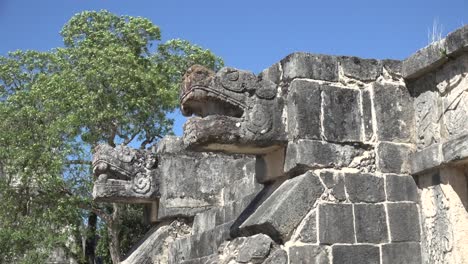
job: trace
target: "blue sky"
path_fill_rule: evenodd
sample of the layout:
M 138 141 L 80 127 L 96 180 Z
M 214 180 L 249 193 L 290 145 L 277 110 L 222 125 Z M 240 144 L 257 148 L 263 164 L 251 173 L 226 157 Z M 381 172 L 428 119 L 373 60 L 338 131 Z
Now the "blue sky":
M 185 39 L 209 49 L 224 59 L 226 65 L 249 70 L 257 73 L 294 51 L 300 51 L 338 55 L 351 55 L 360 57 L 381 59 L 386 58 L 403 59 L 429 43 L 428 32 L 436 20 L 442 26 L 444 35 L 468 23 L 468 0 L 462 0 L 407 0 L 367 1 L 337 0 L 317 1 L 310 0 L 268 1 L 232 1 L 132 0 L 0 0 L 0 55 L 6 55 L 8 51 L 22 49 L 49 50 L 63 45 L 59 32 L 61 28 L 75 13 L 85 10 L 95 10 L 106 9 L 112 12 L 123 15 L 140 16 L 148 18 L 161 28 L 163 40 L 175 38 Z M 181 135 L 183 123 L 185 119 L 176 114 L 175 134 Z

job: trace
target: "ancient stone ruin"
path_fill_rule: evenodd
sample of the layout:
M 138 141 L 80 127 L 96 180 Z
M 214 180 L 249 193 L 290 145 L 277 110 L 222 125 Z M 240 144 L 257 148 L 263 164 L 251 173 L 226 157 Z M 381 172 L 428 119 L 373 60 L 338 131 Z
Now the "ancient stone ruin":
M 403 61 L 364 59 L 354 57 L 293 53 L 258 75 L 232 68 L 224 68 L 215 73 L 199 66 L 192 66 L 184 77 L 181 89 L 181 108 L 183 115 L 192 116 L 185 125 L 183 138 L 170 137 L 163 140 L 151 151 L 139 151 L 124 147 L 101 146 L 97 150 L 94 161 L 96 180 L 94 198 L 103 202 L 148 203 L 152 205 L 151 219 L 156 225 L 122 263 L 315 263 L 332 264 L 462 263 L 468 263 L 468 25 L 451 33 L 444 39 L 422 49 Z

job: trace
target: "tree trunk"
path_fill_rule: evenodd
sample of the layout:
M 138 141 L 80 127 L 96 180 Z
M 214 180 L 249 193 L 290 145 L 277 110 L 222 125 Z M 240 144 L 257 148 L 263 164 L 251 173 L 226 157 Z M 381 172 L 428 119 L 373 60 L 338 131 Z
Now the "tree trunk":
M 113 263 L 116 264 L 120 263 L 120 243 L 119 239 L 120 223 L 120 209 L 118 205 L 114 203 L 113 206 L 112 221 L 107 225 L 109 237 L 109 250 L 111 257 Z
M 96 236 L 97 215 L 95 213 L 91 212 L 90 213 L 88 217 L 88 229 L 86 234 L 85 253 L 88 264 L 95 264 L 95 258 L 96 260 L 95 254 L 97 234 Z

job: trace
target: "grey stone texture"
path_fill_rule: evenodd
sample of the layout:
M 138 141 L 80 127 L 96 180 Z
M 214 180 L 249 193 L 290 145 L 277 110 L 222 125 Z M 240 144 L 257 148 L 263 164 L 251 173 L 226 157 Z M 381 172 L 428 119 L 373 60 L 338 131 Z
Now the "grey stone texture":
M 438 67 L 448 60 L 445 54 L 445 40 L 441 40 L 430 45 L 424 48 L 419 50 L 408 58 L 403 61 L 402 71 L 403 77 L 408 79 L 415 78 L 432 70 L 433 69 Z
M 370 141 L 374 135 L 374 131 L 372 117 L 372 104 L 370 91 L 367 89 L 361 91 L 362 113 L 362 118 L 364 133 L 364 141 Z
M 442 145 L 440 144 L 434 144 L 421 150 L 413 152 L 410 156 L 411 164 L 411 174 L 416 174 L 420 173 L 436 168 L 442 164 L 443 160 Z
M 265 264 L 288 264 L 289 262 L 289 260 L 288 255 L 286 251 L 282 249 L 278 249 L 274 251 L 269 255 L 269 257 L 262 263 Z
M 356 231 L 356 237 L 357 243 L 372 243 L 377 244 L 381 243 L 388 242 L 388 238 L 387 223 L 386 218 L 385 209 L 383 204 L 354 204 L 355 225 Z
M 333 264 L 380 264 L 380 255 L 378 246 L 366 245 L 334 245 L 332 248 Z
M 386 193 L 388 201 L 407 201 L 418 202 L 419 200 L 418 188 L 414 179 L 412 176 L 407 175 L 387 174 L 385 175 Z
M 446 163 L 453 162 L 459 162 L 468 159 L 468 133 L 466 134 L 461 136 L 443 143 L 442 148 L 443 155 L 445 164 Z
M 322 244 L 349 243 L 355 243 L 355 236 L 353 216 L 353 209 L 351 204 L 320 204 L 318 207 L 318 221 L 319 243 Z
M 436 87 L 433 81 L 435 74 L 419 78 L 412 86 L 408 85 L 409 89 L 413 89 L 413 93 L 418 94 L 414 99 L 416 134 L 416 143 L 419 148 L 423 148 L 439 142 L 441 137 L 441 118 L 443 110 L 441 99 L 438 92 L 434 90 Z M 416 91 L 421 90 L 423 91 Z
M 177 237 L 177 239 L 171 243 L 169 243 L 168 254 L 168 263 L 173 264 L 181 263 L 184 261 L 194 261 L 197 259 L 203 258 L 217 253 L 218 247 L 226 240 L 230 238 L 229 233 L 229 228 L 232 222 L 229 222 L 204 232 L 195 234 L 194 235 Z
M 315 210 L 313 210 L 302 222 L 298 228 L 298 233 L 297 240 L 304 243 L 316 243 L 317 241 L 317 215 Z
M 401 77 L 402 73 L 402 61 L 398 60 L 389 59 L 385 59 L 381 61 L 382 64 L 384 69 L 390 74 L 395 77 Z
M 304 217 L 324 191 L 324 187 L 321 183 L 319 177 L 315 174 L 311 172 L 306 173 L 288 180 L 282 184 L 244 221 L 240 226 L 240 233 L 244 235 L 252 235 L 260 233 L 267 234 L 276 241 L 287 241 L 292 234 L 293 231 Z
M 259 77 L 263 79 L 269 80 L 275 83 L 275 84 L 279 84 L 281 80 L 282 74 L 281 68 L 281 64 L 280 63 L 276 63 L 264 70 L 259 74 Z
M 384 182 L 384 178 L 377 176 L 373 174 L 357 173 L 346 173 L 344 176 L 346 189 L 347 191 L 348 197 L 351 202 L 366 202 L 370 203 L 383 202 L 385 199 Z
M 399 85 L 389 84 L 373 83 L 375 113 L 377 125 L 377 133 L 379 141 L 409 142 L 412 140 L 414 127 L 414 112 L 412 99 L 406 87 Z
M 393 173 L 400 174 L 409 173 L 411 170 L 411 163 L 409 158 L 411 153 L 412 153 L 412 149 L 410 145 L 396 144 L 388 142 L 380 142 L 377 146 L 377 156 L 379 157 L 377 161 L 377 169 L 384 173 Z
M 236 261 L 242 263 L 262 263 L 264 259 L 268 256 L 271 246 L 273 242 L 270 237 L 263 234 L 259 234 L 247 238 L 243 245 L 239 249 Z
M 304 245 L 302 246 L 294 246 L 289 248 L 289 257 L 290 263 L 314 264 L 330 264 L 330 259 L 328 250 L 325 246 L 313 245 Z
M 422 262 L 421 255 L 421 251 L 420 244 L 415 242 L 409 242 L 405 243 L 398 243 L 386 244 L 382 245 L 382 264 L 410 264 L 408 263 L 415 264 L 421 264 Z
M 319 175 L 322 181 L 325 185 L 328 190 L 329 190 L 329 194 L 335 199 L 339 201 L 343 201 L 346 200 L 345 185 L 344 177 L 343 173 L 334 171 L 324 170 L 319 172 Z
M 359 90 L 343 88 L 329 85 L 322 85 L 323 105 L 323 131 L 325 139 L 332 142 L 355 142 L 361 140 L 361 130 L 362 126 L 361 121 L 361 115 L 359 101 L 360 94 Z
M 467 50 L 468 44 L 468 27 L 466 25 L 449 34 L 448 34 L 446 38 L 432 44 L 418 51 L 407 59 L 403 61 L 403 69 L 402 73 L 404 78 L 409 79 L 416 78 L 431 71 L 440 67 L 443 63 L 447 62 L 450 56 L 456 56 L 460 53 Z
M 167 254 L 162 254 L 168 251 L 170 244 L 174 239 L 174 237 L 186 235 L 188 227 L 186 224 L 178 221 L 173 221 L 172 223 L 164 224 L 151 228 L 145 236 L 145 237 L 141 239 L 139 246 L 131 250 L 131 252 L 127 254 L 126 258 L 119 263 L 125 264 L 142 263 L 140 264 L 167 263 L 169 260 Z
M 338 81 L 338 59 L 334 56 L 324 55 L 304 53 L 293 53 L 282 60 L 281 62 L 283 70 L 283 80 L 291 80 L 297 78 L 303 78 L 319 80 L 330 81 Z
M 447 35 L 445 43 L 446 45 L 446 51 L 447 55 L 452 55 L 455 53 L 460 52 L 464 50 L 466 51 L 468 47 L 468 25 L 466 25 L 462 27 L 451 33 Z
M 418 209 L 416 203 L 387 203 L 387 210 L 390 232 L 391 242 L 420 242 L 420 225 Z
M 293 140 L 298 139 L 320 139 L 321 132 L 320 128 L 321 102 L 321 93 L 320 84 L 314 82 L 303 80 L 293 80 L 290 85 L 287 100 L 288 126 L 288 137 Z
M 224 155 L 220 154 L 188 152 L 189 151 L 176 152 L 179 148 L 176 144 L 182 145 L 182 139 L 175 138 L 177 144 L 167 139 L 158 149 L 159 163 L 158 168 L 163 176 L 161 179 L 161 193 L 159 213 L 161 218 L 170 217 L 176 215 L 192 216 L 199 212 L 204 211 L 208 208 L 220 205 L 222 201 L 226 203 L 234 201 L 229 199 L 240 200 L 247 195 L 257 193 L 259 190 L 254 181 L 254 175 L 253 158 L 241 155 Z M 243 183 L 243 190 L 232 188 L 239 183 Z
M 378 76 L 382 73 L 382 65 L 379 60 L 371 59 L 364 59 L 356 57 L 348 57 L 344 56 L 339 58 L 340 64 L 342 68 L 344 75 L 348 77 L 357 79 L 363 81 L 372 81 L 376 80 Z
M 363 151 L 353 146 L 330 143 L 322 141 L 308 140 L 299 140 L 295 142 L 289 142 L 287 146 L 284 171 L 287 173 L 292 172 L 303 172 L 309 169 L 326 168 L 339 168 L 348 166 L 356 156 L 361 155 Z

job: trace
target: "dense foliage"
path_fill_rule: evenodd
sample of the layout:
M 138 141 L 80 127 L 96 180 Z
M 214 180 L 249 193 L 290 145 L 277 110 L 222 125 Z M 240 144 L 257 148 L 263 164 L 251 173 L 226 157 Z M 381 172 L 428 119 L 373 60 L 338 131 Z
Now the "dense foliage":
M 59 248 L 82 262 L 95 260 L 94 250 L 83 249 L 81 239 L 89 241 L 92 248 L 106 225 L 119 230 L 121 240 L 124 231 L 132 237 L 131 231 L 119 227 L 122 217 L 115 218 L 116 207 L 108 208 L 92 203 L 90 196 L 92 179 L 90 168 L 91 151 L 96 144 L 103 142 L 113 145 L 139 143 L 143 149 L 171 131 L 173 122 L 166 115 L 177 107 L 178 83 L 185 69 L 196 62 L 216 70 L 222 65 L 222 60 L 209 51 L 183 40 L 170 40 L 162 43 L 159 28 L 146 18 L 119 16 L 106 11 L 78 13 L 61 30 L 64 46 L 47 52 L 29 51 L 15 51 L 4 57 L 0 57 L 0 177 L 0 198 L 0 263 L 25 262 L 38 263 Z M 135 221 L 141 221 L 135 216 Z

